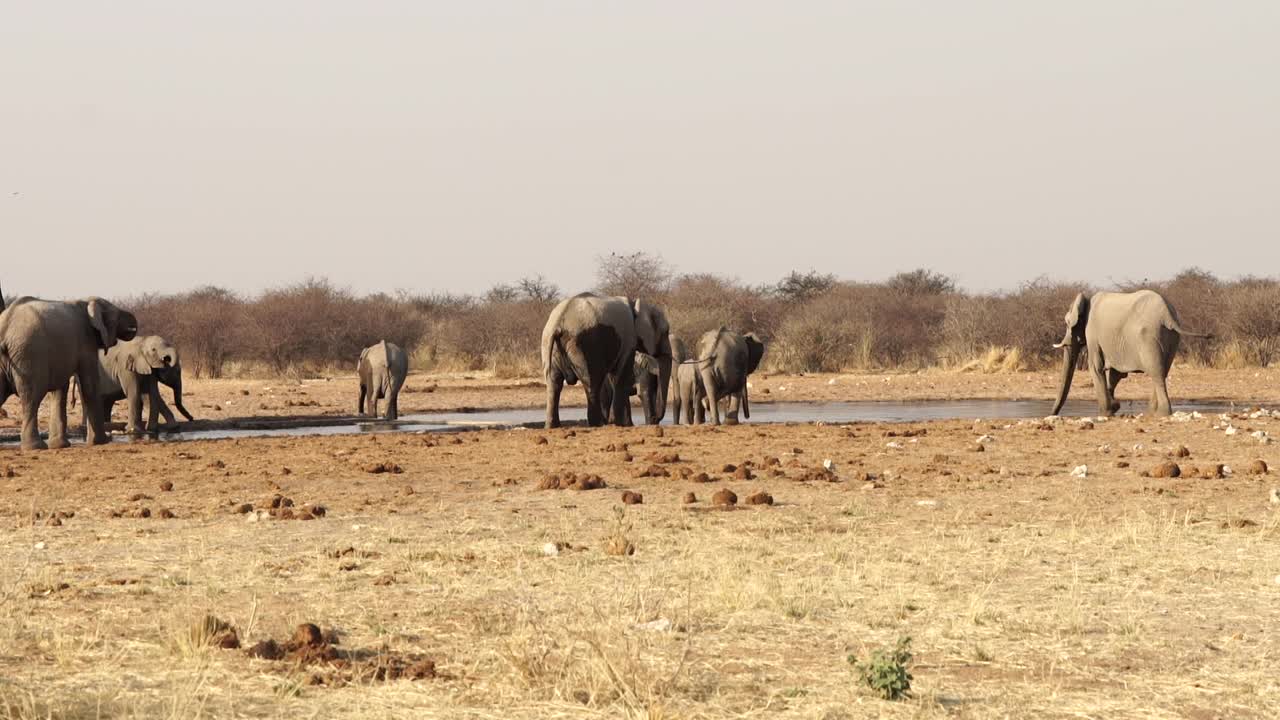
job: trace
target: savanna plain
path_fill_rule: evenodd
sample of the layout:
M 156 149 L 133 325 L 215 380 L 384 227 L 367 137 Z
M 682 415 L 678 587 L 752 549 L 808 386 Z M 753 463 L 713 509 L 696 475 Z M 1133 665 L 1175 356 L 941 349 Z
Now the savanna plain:
M 1279 717 L 1280 523 L 1277 518 L 1280 416 L 1252 409 L 1280 401 L 1280 370 L 1217 370 L 1178 366 L 1170 378 L 1175 405 L 1190 398 L 1236 400 L 1228 415 L 879 423 L 485 430 L 113 444 L 37 453 L 0 449 L 0 718 L 441 717 L 453 718 L 1060 717 L 1263 718 Z M 1052 398 L 1054 373 L 899 373 L 753 377 L 753 402 L 952 398 Z M 210 428 L 257 417 L 334 417 L 354 410 L 354 377 L 308 381 L 190 380 L 187 406 Z M 401 396 L 401 412 L 541 406 L 541 382 L 415 373 Z M 911 696 L 885 701 L 861 683 L 852 663 L 910 637 Z M 1140 376 L 1121 385 L 1121 399 L 1146 399 L 1150 386 Z M 1086 373 L 1078 373 L 1073 398 L 1093 398 Z

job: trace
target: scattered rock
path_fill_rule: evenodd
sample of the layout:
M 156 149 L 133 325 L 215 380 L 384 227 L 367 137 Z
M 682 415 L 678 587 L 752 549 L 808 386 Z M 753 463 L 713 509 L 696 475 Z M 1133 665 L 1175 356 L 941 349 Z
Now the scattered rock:
M 148 495 L 141 493 L 136 493 L 128 498 L 129 502 L 134 502 L 153 499 Z
M 1179 445 L 1171 451 L 1171 457 L 1181 458 L 1185 458 L 1189 457 L 1191 453 L 1187 447 L 1183 445 Z
M 738 499 L 736 494 L 727 488 L 717 491 L 712 498 L 712 504 L 722 506 L 732 506 L 737 504 Z
M 668 453 L 654 452 L 647 455 L 645 459 L 647 462 L 663 464 L 670 464 L 680 462 L 680 456 L 674 452 Z
M 174 486 L 172 482 L 167 480 L 163 482 L 159 485 L 161 492 L 168 492 L 172 491 Z
M 246 651 L 250 657 L 268 660 L 281 660 L 285 655 L 283 648 L 272 639 L 267 640 L 256 643 Z
M 737 467 L 733 474 L 733 478 L 740 480 L 753 480 L 755 477 L 750 468 L 744 465 Z
M 737 466 L 731 463 L 726 463 L 722 468 L 722 472 L 727 473 L 734 473 L 738 469 Z
M 629 490 L 623 492 L 621 497 L 623 504 L 630 505 L 634 505 L 643 504 L 643 495 Z
M 1114 465 L 1117 468 L 1121 468 L 1121 469 L 1130 467 L 1130 463 L 1126 461 L 1116 461 Z
M 176 516 L 170 509 L 166 508 L 162 508 L 159 512 L 159 517 L 163 519 L 174 519 Z
M 544 436 L 536 436 L 534 440 L 534 445 L 546 445 L 549 443 L 548 439 Z
M 692 475 L 689 479 L 695 483 L 709 483 L 715 481 L 705 472 L 700 472 Z
M 985 448 L 984 444 L 980 443 L 976 443 L 970 447 L 970 451 L 980 453 L 985 452 Z
M 1082 478 L 1086 478 L 1088 474 L 1088 467 L 1085 465 L 1079 465 L 1074 468 L 1071 473 L 1071 477 Z
M 1263 460 L 1259 459 L 1252 462 L 1249 466 L 1247 472 L 1251 475 L 1264 475 L 1268 473 L 1269 469 L 1268 464 Z
M 1178 478 L 1181 474 L 1181 469 L 1176 463 L 1170 462 L 1165 462 L 1157 465 L 1145 474 L 1154 478 Z
M 670 477 L 670 472 L 664 468 L 658 465 L 649 465 L 651 466 L 639 468 L 632 473 L 633 477 L 638 478 L 644 478 L 648 477 L 655 478 L 661 478 Z
M 746 504 L 751 505 L 774 505 L 774 498 L 766 492 L 761 491 L 749 495 L 746 499 Z
M 698 501 L 696 494 L 692 492 L 688 492 L 684 494 L 683 500 L 684 504 L 692 504 Z

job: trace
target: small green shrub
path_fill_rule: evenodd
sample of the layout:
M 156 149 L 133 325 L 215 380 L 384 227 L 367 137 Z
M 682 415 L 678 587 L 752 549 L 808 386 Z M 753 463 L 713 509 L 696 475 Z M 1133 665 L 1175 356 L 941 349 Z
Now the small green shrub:
M 847 660 L 854 668 L 861 682 L 874 691 L 882 698 L 888 700 L 899 700 L 910 696 L 910 688 L 912 676 L 907 667 L 913 658 L 910 649 L 911 638 L 903 636 L 892 650 L 878 649 L 872 652 L 869 659 L 863 662 L 853 655 L 848 656 Z

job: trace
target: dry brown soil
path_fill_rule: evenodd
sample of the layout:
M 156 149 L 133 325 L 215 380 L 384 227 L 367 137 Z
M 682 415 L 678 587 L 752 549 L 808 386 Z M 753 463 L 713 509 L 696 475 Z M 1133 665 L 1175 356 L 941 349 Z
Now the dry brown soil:
M 0 448 L 0 717 L 446 717 L 450 718 L 1279 717 L 1280 526 L 1271 488 L 1280 485 L 1280 417 L 1235 417 L 888 424 L 533 430 L 124 444 L 36 453 Z M 922 375 L 759 378 L 771 398 L 1043 397 L 1052 375 Z M 193 413 L 290 414 L 308 399 L 300 414 L 344 413 L 355 400 L 347 379 L 298 384 L 234 381 L 193 382 Z M 414 377 L 401 410 L 538 405 L 542 388 L 490 380 Z M 908 635 L 915 653 L 913 698 L 889 703 L 859 686 L 848 661 Z M 1276 400 L 1277 372 L 1177 369 L 1174 396 Z M 271 639 L 280 641 L 281 656 L 247 651 Z M 315 623 L 319 639 L 297 639 L 304 623 Z M 1121 387 L 1143 398 L 1148 386 L 1140 379 Z M 737 496 L 736 506 L 712 503 L 723 489 Z

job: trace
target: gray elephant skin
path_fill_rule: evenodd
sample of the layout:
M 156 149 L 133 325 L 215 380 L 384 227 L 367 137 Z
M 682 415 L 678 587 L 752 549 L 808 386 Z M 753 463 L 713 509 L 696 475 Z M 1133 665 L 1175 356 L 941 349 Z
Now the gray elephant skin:
M 645 301 L 583 293 L 562 301 L 552 311 L 544 328 L 541 343 L 542 364 L 547 388 L 546 428 L 560 427 L 559 404 L 564 384 L 583 383 L 587 398 L 588 425 L 602 426 L 608 419 L 620 426 L 628 423 L 631 389 L 635 384 L 635 357 L 637 352 L 652 356 L 658 370 L 656 387 L 642 403 L 647 424 L 658 424 L 665 414 L 672 362 L 668 320 L 660 309 Z M 612 392 L 610 388 L 627 388 L 626 392 Z
M 1144 373 L 1150 376 L 1154 387 L 1149 410 L 1155 415 L 1169 415 L 1172 410 L 1165 383 L 1182 337 L 1210 338 L 1208 334 L 1193 333 L 1183 329 L 1173 308 L 1157 291 L 1141 290 L 1130 293 L 1099 292 L 1087 298 L 1082 294 L 1077 295 L 1065 317 L 1066 332 L 1061 342 L 1053 347 L 1065 349 L 1060 389 L 1052 414 L 1057 415 L 1066 401 L 1080 352 L 1085 348 L 1097 395 L 1099 415 L 1110 416 L 1120 408 L 1115 396 L 1116 384 L 1130 373 Z
M 0 405 L 15 393 L 20 397 L 22 415 L 21 446 L 25 450 L 67 447 L 67 394 L 70 378 L 76 376 L 86 400 L 83 404 L 87 442 L 93 445 L 111 441 L 105 431 L 99 392 L 99 349 L 111 349 L 119 340 L 132 340 L 137 334 L 137 321 L 133 314 L 99 298 L 61 302 L 22 297 L 0 312 Z M 47 443 L 39 437 L 38 410 L 45 396 L 51 393 L 55 396 Z
M 670 400 L 673 413 L 673 423 L 679 425 L 682 421 L 690 425 L 695 424 L 695 417 L 705 419 L 705 389 L 702 383 L 698 360 L 690 358 L 683 340 L 672 338 L 672 344 L 675 367 L 670 386 Z
M 638 351 L 634 359 L 634 382 L 628 392 L 628 400 L 625 407 L 625 426 L 633 426 L 633 416 L 629 397 L 638 397 L 641 406 L 646 412 L 646 417 L 650 416 L 657 403 L 660 365 L 654 357 Z M 601 409 L 608 422 L 616 422 L 612 414 L 613 406 L 612 402 L 614 389 L 611 381 L 607 380 L 602 390 Z
M 100 355 L 99 393 L 104 420 L 110 420 L 115 403 L 124 399 L 129 404 L 125 431 L 132 435 L 141 434 L 143 430 L 153 433 L 159 432 L 158 418 L 163 415 L 166 428 L 171 430 L 177 427 L 176 419 L 159 392 L 159 384 L 172 388 L 175 406 L 188 422 L 194 420 L 183 404 L 182 373 L 178 350 L 161 336 L 145 336 L 118 343 Z M 141 408 L 144 397 L 148 405 L 148 420 L 145 426 L 141 423 Z
M 399 346 L 384 340 L 363 350 L 357 365 L 360 387 L 357 413 L 377 417 L 377 401 L 384 398 L 387 402 L 384 418 L 389 421 L 398 419 L 398 395 L 406 379 L 408 370 L 408 362 L 407 353 Z
M 749 419 L 748 376 L 757 369 L 762 359 L 765 347 L 755 334 L 742 335 L 722 327 L 717 330 L 709 331 L 702 336 L 698 344 L 697 366 L 713 424 L 719 425 L 721 421 L 719 401 L 724 398 L 731 398 L 726 421 L 730 424 L 738 423 L 739 407 L 744 419 Z M 697 408 L 698 422 L 703 422 L 703 409 L 699 403 Z

